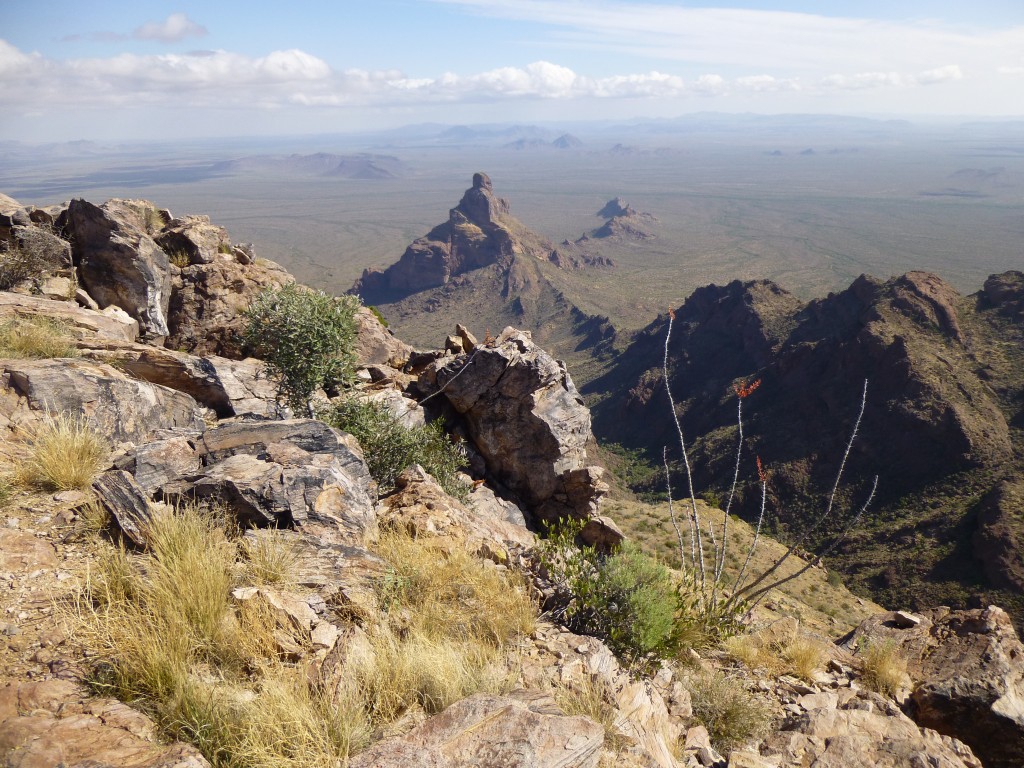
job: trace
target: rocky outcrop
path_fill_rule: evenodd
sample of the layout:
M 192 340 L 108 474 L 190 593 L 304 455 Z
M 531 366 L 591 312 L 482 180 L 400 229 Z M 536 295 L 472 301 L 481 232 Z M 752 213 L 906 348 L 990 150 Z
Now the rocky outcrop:
M 208 216 L 186 216 L 172 220 L 165 225 L 156 236 L 155 240 L 166 253 L 174 257 L 175 262 L 183 262 L 177 266 L 196 264 L 211 264 L 221 255 L 235 256 L 227 231 L 222 227 L 213 225 Z
M 83 686 L 66 680 L 52 679 L 38 682 L 8 683 L 0 688 L 0 759 L 10 768 L 51 768 L 55 766 L 118 766 L 122 768 L 209 768 L 209 764 L 194 747 L 180 743 L 165 746 L 158 738 L 155 724 L 143 714 L 114 699 L 92 697 Z
M 955 737 L 968 744 L 989 768 L 1011 768 L 1020 764 L 1020 757 L 1024 752 L 1024 649 L 1007 614 L 999 608 L 992 606 L 986 609 L 954 611 L 943 608 L 924 611 L 912 621 L 902 621 L 897 613 L 882 614 L 865 621 L 849 640 L 850 645 L 890 642 L 907 660 L 907 670 L 914 683 L 907 710 L 918 724 Z
M 1012 319 L 1024 320 L 1024 272 L 1014 270 L 990 276 L 986 281 L 979 297 L 979 303 L 986 307 L 994 307 L 1003 315 Z
M 360 307 L 355 314 L 358 326 L 355 349 L 356 364 L 361 367 L 385 365 L 397 369 L 403 368 L 414 354 L 413 348 L 400 340 L 384 326 L 374 313 L 368 307 Z
M 350 762 L 351 768 L 402 768 L 413 765 L 429 768 L 454 768 L 463 766 L 479 768 L 596 768 L 603 737 L 603 728 L 586 717 L 565 717 L 550 698 L 524 692 L 503 697 L 478 694 L 458 702 L 404 736 L 383 740 L 357 756 Z
M 1003 480 L 985 496 L 979 504 L 978 515 L 978 529 L 974 534 L 973 547 L 975 558 L 982 564 L 985 574 L 993 585 L 1024 594 L 1024 559 L 1021 554 L 1024 550 L 1024 480 Z
M 213 410 L 220 417 L 251 415 L 270 417 L 282 416 L 285 408 L 277 403 L 277 387 L 266 375 L 264 363 L 254 359 L 231 360 L 213 355 L 198 357 L 164 348 L 140 344 L 120 344 L 92 342 L 81 342 L 78 346 L 82 356 L 112 365 L 138 379 L 170 388 L 191 395 L 197 402 Z
M 240 359 L 247 356 L 240 339 L 245 322 L 243 313 L 259 293 L 268 288 L 275 288 L 292 281 L 291 276 L 277 264 L 261 259 L 249 263 L 248 257 L 242 259 L 233 251 L 229 253 L 217 253 L 211 262 L 199 262 L 180 269 L 172 278 L 173 291 L 169 307 L 169 335 L 165 343 L 167 347 L 201 355 L 215 355 L 232 359 Z
M 654 237 L 651 228 L 658 223 L 657 218 L 648 213 L 638 211 L 621 198 L 613 198 L 595 215 L 607 219 L 603 225 L 589 233 L 585 238 L 595 238 L 599 239 L 614 238 L 625 240 L 646 240 Z
M 111 200 L 99 207 L 79 198 L 72 201 L 66 215 L 65 230 L 73 245 L 74 258 L 82 284 L 101 307 L 118 306 L 139 322 L 142 335 L 149 340 L 162 340 L 169 335 L 168 311 L 171 294 L 171 280 L 168 257 L 147 232 L 147 216 L 152 207 L 143 201 Z
M 373 507 L 376 490 L 355 439 L 316 420 L 296 419 L 277 421 L 237 421 L 221 423 L 205 431 L 179 432 L 146 443 L 130 453 L 119 464 L 150 497 L 171 501 L 190 498 L 220 501 L 243 524 L 265 527 L 296 528 L 302 532 L 321 537 L 325 543 L 359 544 L 376 535 L 376 517 Z
M 982 764 L 963 743 L 917 725 L 892 702 L 876 694 L 846 688 L 835 692 L 802 695 L 780 729 L 763 742 L 755 759 L 763 758 L 763 762 L 742 762 L 744 753 L 733 752 L 729 758 L 729 766 L 814 766 L 818 768 L 860 768 L 865 765 L 883 768 L 901 768 L 919 765 L 946 768 L 982 768 Z
M 494 195 L 490 178 L 485 173 L 475 173 L 471 188 L 467 190 L 459 204 L 449 212 L 449 219 L 409 246 L 399 261 L 383 271 L 367 270 L 351 290 L 369 303 L 392 301 L 403 296 L 446 284 L 454 277 L 469 271 L 492 265 L 508 268 L 516 254 L 521 254 L 547 260 L 553 250 L 550 243 L 530 232 L 510 214 L 508 201 Z
M 599 468 L 586 466 L 586 442 L 591 438 L 590 415 L 563 364 L 555 360 L 533 343 L 528 333 L 507 327 L 493 342 L 477 347 L 473 353 L 440 360 L 420 381 L 427 391 L 440 391 L 464 421 L 468 436 L 486 463 L 486 474 L 515 493 L 532 513 L 545 521 L 563 517 L 589 518 L 597 512 L 598 502 L 607 490 Z

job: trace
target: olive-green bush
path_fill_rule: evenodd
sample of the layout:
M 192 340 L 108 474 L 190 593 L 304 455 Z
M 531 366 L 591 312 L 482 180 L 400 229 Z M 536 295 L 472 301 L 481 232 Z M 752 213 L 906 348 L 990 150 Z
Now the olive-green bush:
M 440 419 L 422 427 L 406 427 L 382 405 L 347 397 L 320 413 L 320 418 L 332 426 L 355 436 L 362 448 L 371 474 L 377 482 L 381 492 L 386 494 L 394 489 L 397 476 L 408 466 L 418 463 L 425 468 L 450 495 L 463 500 L 468 496 L 468 487 L 458 477 L 459 470 L 465 463 L 465 451 L 447 436 Z
M 279 288 L 268 288 L 259 295 L 245 312 L 246 324 L 243 334 L 244 343 L 265 362 L 270 373 L 277 382 L 280 395 L 295 412 L 310 412 L 310 399 L 319 387 L 330 387 L 350 381 L 354 366 L 353 346 L 357 331 L 355 313 L 360 303 L 355 296 L 335 297 L 291 283 Z

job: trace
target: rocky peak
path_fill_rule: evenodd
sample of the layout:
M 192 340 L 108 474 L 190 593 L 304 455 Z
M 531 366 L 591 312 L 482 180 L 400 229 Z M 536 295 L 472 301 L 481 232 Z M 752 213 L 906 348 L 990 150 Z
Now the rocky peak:
M 617 197 L 608 201 L 596 214 L 596 216 L 607 219 L 622 216 L 636 215 L 637 211 L 630 206 L 622 197 Z
M 464 194 L 458 205 L 449 211 L 449 219 L 409 245 L 399 261 L 384 270 L 367 269 L 351 290 L 372 304 L 388 303 L 421 291 L 445 285 L 458 275 L 493 265 L 507 271 L 517 255 L 549 261 L 554 250 L 551 243 L 528 229 L 511 215 L 508 201 L 494 195 L 491 179 L 483 171 L 473 175 L 472 185 Z

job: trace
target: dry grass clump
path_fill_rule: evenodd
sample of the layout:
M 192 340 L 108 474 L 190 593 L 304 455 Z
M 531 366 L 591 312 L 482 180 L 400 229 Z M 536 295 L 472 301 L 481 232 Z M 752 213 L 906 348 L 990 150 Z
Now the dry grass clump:
M 5 509 L 13 498 L 16 486 L 12 478 L 7 475 L 0 474 L 0 509 Z
M 770 675 L 789 673 L 809 682 L 813 682 L 816 674 L 822 667 L 825 660 L 826 651 L 822 643 L 809 636 L 798 631 L 767 641 L 760 633 L 753 633 L 731 637 L 723 642 L 722 648 L 730 657 L 739 661 L 751 669 L 765 669 Z
M 762 641 L 756 634 L 748 633 L 749 634 L 736 635 L 725 639 L 722 644 L 722 650 L 730 657 L 741 662 L 750 669 L 755 669 L 764 665 L 766 655 L 764 651 Z
M 48 318 L 32 317 L 30 318 L 17 318 L 0 322 L 0 358 L 31 359 L 67 358 L 77 356 L 78 352 L 67 326 L 63 323 Z
M 867 687 L 883 695 L 891 696 L 906 684 L 908 678 L 907 671 L 907 661 L 900 651 L 898 645 L 891 641 L 868 644 L 860 653 L 862 664 L 862 680 Z
M 28 434 L 29 457 L 17 470 L 16 479 L 19 485 L 57 491 L 88 488 L 108 459 L 108 446 L 102 437 L 90 426 L 85 418 L 62 413 L 48 416 Z
M 507 690 L 512 684 L 507 651 L 510 641 L 535 629 L 537 610 L 524 584 L 471 556 L 462 547 L 428 539 L 414 540 L 400 533 L 385 533 L 376 548 L 392 569 L 381 585 L 380 595 L 386 618 L 369 632 L 373 658 L 360 660 L 354 671 L 364 692 L 372 722 L 379 725 L 390 723 L 415 706 L 431 714 L 474 692 Z
M 789 671 L 805 681 L 814 682 L 816 673 L 820 671 L 825 659 L 825 649 L 821 643 L 808 636 L 798 633 L 782 645 L 781 654 L 787 665 Z
M 629 740 L 621 734 L 615 726 L 617 711 L 609 702 L 610 693 L 603 682 L 588 676 L 581 680 L 558 684 L 554 691 L 554 697 L 558 706 L 567 715 L 572 716 L 583 715 L 604 727 L 604 748 L 617 752 L 628 746 Z
M 91 679 L 97 689 L 135 703 L 154 717 L 165 736 L 195 743 L 215 768 L 335 768 L 410 711 L 434 712 L 478 690 L 505 691 L 513 681 L 507 656 L 511 639 L 532 628 L 537 615 L 524 587 L 458 549 L 394 535 L 383 536 L 381 552 L 392 568 L 380 587 L 381 615 L 349 630 L 366 638 L 365 651 L 349 653 L 327 683 L 303 663 L 311 641 L 307 631 L 287 624 L 278 611 L 259 595 L 234 599 L 231 591 L 243 583 L 284 588 L 297 552 L 280 532 L 263 531 L 237 539 L 225 534 L 223 514 L 190 506 L 154 514 L 146 553 L 134 553 L 112 545 L 102 546 L 85 586 L 67 614 L 75 638 L 98 659 Z
M 691 694 L 694 717 L 707 728 L 716 749 L 724 754 L 749 741 L 763 736 L 769 731 L 771 717 L 768 705 L 758 697 L 746 690 L 741 682 L 719 673 L 692 677 L 684 682 Z
M 253 585 L 291 586 L 295 584 L 295 570 L 299 560 L 299 551 L 295 542 L 284 532 L 275 530 L 250 531 L 241 541 L 241 552 L 244 562 L 244 581 Z

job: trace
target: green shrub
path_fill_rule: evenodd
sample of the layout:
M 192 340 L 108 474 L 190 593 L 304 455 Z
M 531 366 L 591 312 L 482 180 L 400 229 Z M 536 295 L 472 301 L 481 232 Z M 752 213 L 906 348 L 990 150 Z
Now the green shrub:
M 309 411 L 312 394 L 320 387 L 328 387 L 350 380 L 354 364 L 352 349 L 357 330 L 355 312 L 359 304 L 356 297 L 332 297 L 322 292 L 310 290 L 293 283 L 281 287 L 264 290 L 245 312 L 246 324 L 242 339 L 266 364 L 271 374 L 278 382 L 279 394 L 296 411 Z
M 444 431 L 442 422 L 437 420 L 423 427 L 406 427 L 383 406 L 377 403 L 348 398 L 333 405 L 319 416 L 331 426 L 354 435 L 362 447 L 370 471 L 383 494 L 394 490 L 397 476 L 408 466 L 418 463 L 425 468 L 451 496 L 464 500 L 468 497 L 468 488 L 458 477 L 459 470 L 465 463 L 465 451 L 451 441 Z
M 573 542 L 584 524 L 580 521 L 565 521 L 560 524 L 557 532 L 541 545 L 541 559 L 551 579 L 563 594 L 564 605 L 557 611 L 573 631 L 600 637 L 625 663 L 641 666 L 651 660 L 672 657 L 681 648 L 682 638 L 678 630 L 682 605 L 678 586 L 670 570 L 628 541 L 613 553 L 601 554 L 592 546 L 577 547 Z

